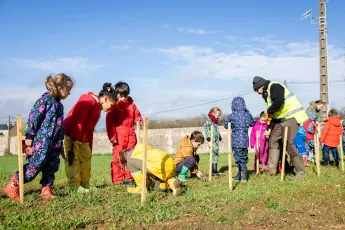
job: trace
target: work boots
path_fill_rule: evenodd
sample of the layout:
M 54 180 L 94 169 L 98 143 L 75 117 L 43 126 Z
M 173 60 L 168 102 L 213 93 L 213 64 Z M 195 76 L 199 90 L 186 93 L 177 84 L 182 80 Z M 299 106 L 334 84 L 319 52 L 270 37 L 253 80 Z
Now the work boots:
M 292 159 L 294 163 L 296 174 L 294 178 L 297 180 L 300 180 L 304 178 L 305 174 L 305 166 L 303 161 L 303 157 L 301 155 L 297 155 L 297 156 L 292 157 Z
M 268 174 L 273 175 L 275 175 L 277 172 L 277 166 L 279 161 L 280 155 L 280 150 L 278 149 L 269 149 L 269 159 Z

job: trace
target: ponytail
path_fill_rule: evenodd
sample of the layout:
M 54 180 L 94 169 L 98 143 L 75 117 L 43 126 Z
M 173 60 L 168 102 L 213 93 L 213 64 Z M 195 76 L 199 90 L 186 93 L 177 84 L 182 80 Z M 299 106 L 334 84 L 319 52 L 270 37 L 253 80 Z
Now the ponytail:
M 55 97 L 59 96 L 59 93 L 57 85 L 52 76 L 53 75 L 49 75 L 45 80 L 45 85 L 48 91 L 50 92 L 51 96 Z
M 72 88 L 74 84 L 73 80 L 70 77 L 63 73 L 61 73 L 54 76 L 52 74 L 48 76 L 45 80 L 45 85 L 47 89 L 50 93 L 52 97 L 60 97 L 60 93 L 59 89 L 63 89 L 68 88 L 72 89 Z
M 117 97 L 116 98 L 115 90 L 111 83 L 104 83 L 102 89 L 99 93 L 99 97 L 103 97 L 106 96 L 110 98 L 111 100 L 116 101 Z

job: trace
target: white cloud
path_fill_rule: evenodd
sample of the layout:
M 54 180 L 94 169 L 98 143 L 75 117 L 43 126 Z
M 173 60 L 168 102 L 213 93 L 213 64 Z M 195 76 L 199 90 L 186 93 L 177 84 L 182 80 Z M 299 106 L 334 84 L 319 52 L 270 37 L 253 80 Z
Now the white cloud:
M 119 45 L 113 45 L 112 44 L 111 49 L 122 50 L 127 50 L 131 47 L 129 45 L 125 44 L 121 44 Z
M 203 29 L 199 28 L 187 28 L 189 29 L 183 28 L 179 28 L 178 31 L 181 32 L 189 33 L 194 34 L 204 35 L 208 33 L 209 33 L 209 32 Z
M 165 23 L 164 27 L 169 28 L 170 28 L 170 25 L 166 24 Z
M 72 57 L 74 58 L 66 57 L 62 58 L 43 58 L 33 59 L 35 58 L 29 59 L 22 59 L 18 58 L 12 59 L 12 63 L 13 62 L 22 66 L 29 69 L 38 69 L 46 71 L 55 73 L 59 73 L 63 70 L 64 72 L 71 73 L 85 73 L 91 69 L 103 67 L 103 65 L 97 65 L 90 62 L 88 58 L 82 57 Z

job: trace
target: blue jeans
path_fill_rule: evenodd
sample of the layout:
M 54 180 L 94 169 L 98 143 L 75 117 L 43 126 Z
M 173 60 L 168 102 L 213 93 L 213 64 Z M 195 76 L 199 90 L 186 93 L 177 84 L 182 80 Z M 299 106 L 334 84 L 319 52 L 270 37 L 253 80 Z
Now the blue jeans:
M 248 159 L 248 148 L 232 148 L 233 152 L 233 155 L 235 159 L 235 163 L 241 166 L 241 169 L 245 170 L 247 169 Z
M 310 160 L 314 160 L 315 150 L 315 145 L 314 140 L 307 140 L 305 143 L 307 151 L 309 156 L 308 159 Z
M 176 172 L 179 173 L 184 165 L 186 167 L 190 170 L 193 169 L 196 163 L 196 161 L 194 157 L 190 157 L 186 158 L 182 161 L 176 165 Z
M 331 151 L 333 158 L 335 161 L 339 161 L 339 157 L 337 147 L 330 147 L 326 145 L 324 145 L 322 150 L 323 154 L 323 160 L 325 161 L 329 161 L 330 159 L 329 152 Z

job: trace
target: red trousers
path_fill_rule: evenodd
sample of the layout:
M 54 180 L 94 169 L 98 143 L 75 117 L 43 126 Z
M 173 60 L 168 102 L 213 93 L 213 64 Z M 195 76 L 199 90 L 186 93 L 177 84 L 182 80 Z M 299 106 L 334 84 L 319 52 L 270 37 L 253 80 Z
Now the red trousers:
M 136 144 L 136 135 L 134 129 L 132 129 L 128 130 L 128 128 L 123 130 L 121 129 L 117 129 L 118 135 L 118 143 L 113 146 L 113 152 L 111 166 L 111 170 L 112 182 L 113 184 L 122 183 L 126 180 L 133 180 L 133 178 L 125 164 L 121 164 L 118 159 L 119 153 L 123 150 L 130 148 L 135 148 Z

